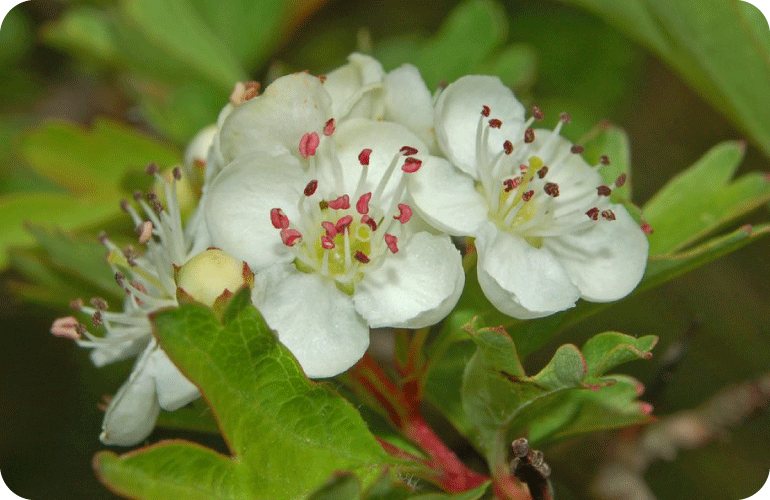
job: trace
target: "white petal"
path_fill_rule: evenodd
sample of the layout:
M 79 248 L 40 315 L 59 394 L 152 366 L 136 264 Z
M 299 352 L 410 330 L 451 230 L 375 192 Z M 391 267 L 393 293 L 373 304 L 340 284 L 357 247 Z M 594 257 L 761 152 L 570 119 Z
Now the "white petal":
M 403 174 L 401 170 L 405 157 L 398 151 L 404 146 L 411 146 L 421 151 L 414 157 L 423 160 L 427 157 L 427 146 L 412 132 L 402 125 L 391 122 L 383 122 L 361 119 L 350 119 L 341 123 L 332 137 L 340 164 L 343 170 L 344 182 L 344 189 L 336 194 L 349 193 L 352 197 L 359 193 L 354 193 L 363 167 L 358 158 L 363 149 L 371 149 L 366 182 L 363 192 L 373 192 L 380 181 L 385 175 L 389 165 L 396 156 L 398 163 L 383 192 L 383 205 L 387 205 Z M 319 187 L 333 183 L 333 166 L 324 164 L 321 171 L 326 177 L 323 183 L 319 183 Z
M 474 179 L 453 166 L 443 159 L 436 157 L 430 157 L 423 164 L 422 168 L 410 177 L 409 192 L 414 203 L 414 207 L 423 218 L 435 227 L 452 235 L 469 235 L 475 233 L 488 216 L 487 200 L 476 190 Z
M 150 357 L 151 369 L 152 375 L 155 380 L 156 389 L 158 401 L 161 408 L 167 411 L 173 411 L 181 407 L 198 398 L 200 394 L 196 386 L 189 381 L 178 369 L 171 361 L 166 354 L 160 347 L 156 347 Z
M 217 176 L 207 192 L 205 210 L 206 223 L 213 245 L 248 263 L 254 271 L 278 262 L 286 262 L 294 259 L 281 242 L 279 231 L 271 224 L 270 213 L 271 208 L 281 208 L 291 220 L 298 221 L 297 203 L 303 195 L 300 190 L 304 188 L 304 174 L 298 165 L 290 163 L 285 158 L 274 158 L 256 152 L 246 157 L 240 158 L 229 165 Z
M 156 343 L 152 342 L 147 348 L 135 365 L 129 378 L 111 400 L 105 413 L 100 440 L 107 445 L 129 446 L 139 443 L 150 435 L 155 425 L 160 409 L 156 395 L 155 381 L 151 373 L 149 360 Z
M 192 167 L 195 160 L 201 160 L 205 161 L 208 157 L 210 148 L 217 133 L 217 126 L 215 123 L 204 128 L 197 133 L 186 148 L 184 156 L 184 163 L 188 168 Z
M 477 236 L 476 243 L 478 254 L 478 279 L 483 291 L 493 305 L 506 314 L 521 319 L 537 318 L 573 307 L 580 295 L 579 291 L 572 283 L 565 270 L 548 248 L 535 248 L 521 238 L 513 234 L 499 230 L 492 222 L 486 222 Z
M 348 57 L 349 63 L 327 74 L 324 87 L 331 97 L 332 101 L 332 115 L 339 121 L 345 118 L 352 118 L 357 117 L 375 119 L 381 118 L 383 105 L 382 100 L 382 81 L 384 74 L 381 64 L 373 58 L 364 54 L 353 53 Z
M 456 304 L 462 291 L 465 278 L 459 251 L 455 248 L 448 236 L 435 236 L 425 232 L 416 234 L 395 254 L 389 255 L 379 268 L 366 274 L 362 281 L 357 284 L 353 298 L 356 308 L 372 327 L 394 327 L 417 328 L 433 325 L 445 317 Z
M 369 328 L 356 311 L 351 297 L 337 289 L 334 282 L 315 274 L 300 273 L 291 264 L 283 266 L 274 266 L 265 272 L 269 282 L 265 291 L 264 299 L 255 303 L 270 327 L 275 330 L 279 339 L 295 356 L 309 378 L 324 378 L 334 376 L 348 369 L 362 357 L 369 344 Z
M 137 339 L 120 343 L 115 345 L 107 345 L 94 348 L 91 352 L 90 357 L 93 364 L 97 367 L 101 367 L 105 365 L 133 357 L 143 350 L 146 346 L 151 333 L 150 328 L 148 323 L 147 337 L 141 337 Z
M 331 100 L 318 78 L 304 73 L 296 73 L 278 79 L 266 88 L 264 93 L 235 108 L 224 121 L 219 138 L 219 148 L 225 165 L 246 152 L 260 151 L 272 155 L 291 154 L 299 156 L 298 148 L 300 140 L 304 134 L 316 131 L 320 135 L 325 123 L 331 116 Z
M 417 68 L 410 64 L 405 64 L 387 74 L 384 79 L 385 97 L 385 119 L 403 124 L 419 136 L 428 146 L 431 151 L 435 151 L 436 147 L 435 132 L 433 126 L 433 104 L 431 95 Z
M 505 141 L 521 130 L 524 122 L 524 109 L 509 88 L 502 84 L 499 78 L 490 76 L 470 75 L 461 78 L 451 84 L 440 94 L 435 106 L 435 126 L 437 140 L 440 148 L 451 162 L 464 171 L 476 177 L 476 133 L 483 105 L 489 106 L 491 110 L 490 117 L 484 119 L 498 118 L 504 123 L 500 129 L 490 129 L 490 145 L 499 150 Z
M 612 209 L 617 219 L 613 221 L 598 220 L 589 229 L 579 233 L 544 239 L 544 246 L 548 247 L 557 256 L 572 280 L 580 290 L 582 297 L 590 301 L 603 302 L 618 300 L 631 292 L 639 283 L 644 273 L 649 245 L 646 237 L 638 225 L 621 205 L 612 205 Z

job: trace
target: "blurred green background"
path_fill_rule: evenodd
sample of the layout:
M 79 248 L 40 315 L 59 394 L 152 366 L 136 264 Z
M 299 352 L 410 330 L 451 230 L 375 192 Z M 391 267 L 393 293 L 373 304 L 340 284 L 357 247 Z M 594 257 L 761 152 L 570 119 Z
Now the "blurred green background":
M 568 109 L 574 119 L 565 134 L 575 141 L 605 118 L 626 130 L 631 141 L 633 201 L 641 206 L 676 173 L 686 168 L 721 140 L 747 139 L 747 156 L 738 173 L 768 170 L 769 114 L 764 116 L 770 94 L 764 74 L 747 66 L 737 75 L 729 64 L 744 64 L 753 54 L 712 51 L 705 63 L 693 46 L 699 35 L 690 26 L 680 25 L 673 5 L 687 6 L 689 2 L 627 2 L 628 10 L 595 0 L 478 2 L 387 0 L 208 2 L 203 0 L 35 1 L 21 3 L 3 21 L 0 40 L 0 222 L 3 244 L 26 249 L 35 241 L 21 226 L 22 220 L 94 234 L 93 228 L 127 226 L 117 207 L 120 191 L 133 183 L 124 171 L 141 167 L 144 154 L 172 163 L 193 133 L 214 120 L 236 78 L 268 81 L 288 72 L 307 69 L 318 74 L 338 66 L 356 49 L 373 53 L 389 70 L 408 60 L 418 65 L 430 87 L 467 73 L 486 72 L 500 75 L 525 103 L 541 106 L 555 122 L 557 112 Z M 0 469 L 7 484 L 22 497 L 37 499 L 114 498 L 94 477 L 89 463 L 99 444 L 101 395 L 114 393 L 130 369 L 131 361 L 95 370 L 83 349 L 47 333 L 52 319 L 67 313 L 66 304 L 78 293 L 87 294 L 88 284 L 63 271 L 44 282 L 35 263 L 47 261 L 40 251 L 16 250 L 2 261 L 0 284 L 1 343 L 0 354 Z M 556 343 L 579 342 L 598 331 L 615 330 L 638 336 L 654 333 L 662 338 L 652 362 L 636 362 L 627 369 L 645 383 L 653 382 L 663 351 L 697 323 L 685 355 L 668 383 L 653 395 L 657 416 L 696 406 L 723 387 L 770 370 L 770 240 L 764 239 L 656 289 L 632 297 L 572 328 L 527 360 L 534 368 L 548 360 Z M 766 410 L 750 417 L 743 425 L 700 450 L 682 452 L 673 463 L 656 463 L 645 477 L 660 499 L 737 499 L 751 495 L 765 482 L 770 465 L 770 416 Z M 697 26 L 711 27 L 718 45 L 757 43 L 751 49 L 767 55 L 770 39 L 755 13 L 732 1 L 707 1 L 688 11 Z M 560 444 L 546 451 L 560 499 L 588 499 L 585 489 L 602 448 L 589 438 Z M 745 30 L 728 36 L 709 24 L 724 8 L 741 17 Z M 66 144 L 79 138 L 93 170 L 73 171 Z M 93 135 L 49 122 L 60 119 L 97 129 Z M 739 222 L 755 223 L 768 219 L 766 206 Z M 222 448 L 219 439 L 199 434 L 194 438 Z M 105 159 L 114 159 L 113 170 L 99 173 Z M 125 125 L 126 129 L 103 124 L 103 118 Z M 178 435 L 160 429 L 151 438 Z M 647 5 L 642 17 L 632 7 Z M 639 19 L 655 19 L 652 28 Z M 169 31 L 168 18 L 179 20 Z M 751 101 L 758 91 L 765 101 Z

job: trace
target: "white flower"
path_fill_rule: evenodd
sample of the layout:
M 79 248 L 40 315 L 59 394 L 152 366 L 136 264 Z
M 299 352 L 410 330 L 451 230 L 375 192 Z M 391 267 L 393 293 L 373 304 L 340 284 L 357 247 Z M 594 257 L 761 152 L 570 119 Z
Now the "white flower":
M 319 79 L 299 73 L 277 80 L 262 94 L 231 114 L 220 136 L 220 148 L 230 163 L 216 176 L 207 190 L 205 218 L 214 245 L 245 261 L 267 281 L 264 299 L 254 301 L 269 325 L 298 360 L 309 377 L 333 377 L 353 365 L 367 349 L 369 328 L 387 326 L 417 328 L 434 324 L 445 316 L 458 300 L 464 281 L 459 254 L 448 237 L 426 233 L 404 199 L 407 177 L 432 157 L 419 151 L 428 149 L 420 139 L 402 124 L 351 117 L 337 124 L 331 117 L 332 100 Z
M 579 154 L 583 150 L 559 136 L 559 130 L 568 117 L 564 115 L 554 131 L 531 129 L 531 125 L 540 114 L 525 122 L 523 107 L 497 77 L 467 76 L 450 85 L 438 98 L 435 110 L 436 134 L 439 146 L 449 162 L 439 161 L 424 168 L 411 179 L 410 192 L 417 211 L 434 226 L 451 234 L 475 236 L 478 253 L 478 278 L 482 289 L 493 305 L 506 314 L 522 319 L 541 317 L 572 307 L 579 298 L 597 302 L 613 301 L 625 296 L 639 283 L 645 268 L 648 246 L 645 235 L 622 206 L 609 202 L 611 187 L 604 185 L 596 167 L 588 166 Z M 622 175 L 617 184 L 625 182 Z
M 177 306 L 177 289 L 203 303 L 210 303 L 225 290 L 234 291 L 244 283 L 253 283 L 247 266 L 218 250 L 209 250 L 194 256 L 192 239 L 184 236 L 175 183 L 181 178 L 180 168 L 174 169 L 174 178 L 170 185 L 152 165 L 148 170 L 164 188 L 168 207 L 163 207 L 156 194 L 150 193 L 146 202 L 138 192 L 135 197 L 147 220 L 124 200 L 121 207 L 130 214 L 139 234 L 139 242 L 148 247 L 143 255 L 137 254 L 131 247 L 121 250 L 104 235 L 99 238 L 109 251 L 107 259 L 115 274 L 116 281 L 128 293 L 122 312 L 110 312 L 104 299 L 92 298 L 90 308 L 78 300 L 72 304 L 75 309 L 92 316 L 94 326 L 104 326 L 105 336 L 98 336 L 91 333 L 73 317 L 56 319 L 51 330 L 54 335 L 72 338 L 81 346 L 93 348 L 91 359 L 97 367 L 140 354 L 128 379 L 110 401 L 106 409 L 100 438 L 105 444 L 128 446 L 141 442 L 151 433 L 160 410 L 174 411 L 200 396 L 199 391 L 172 363 L 153 337 L 149 314 L 163 308 Z M 216 275 L 216 279 L 201 283 L 200 275 Z

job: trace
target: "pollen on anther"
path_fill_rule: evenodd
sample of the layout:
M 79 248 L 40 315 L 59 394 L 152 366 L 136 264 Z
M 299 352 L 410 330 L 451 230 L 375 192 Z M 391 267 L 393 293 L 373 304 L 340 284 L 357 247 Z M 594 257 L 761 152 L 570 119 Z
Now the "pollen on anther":
M 129 211 L 129 205 L 128 200 L 124 199 L 121 199 L 120 202 L 120 206 L 122 211 L 128 213 Z
M 368 166 L 370 162 L 370 156 L 372 152 L 372 149 L 366 148 L 359 153 L 358 158 L 359 161 L 362 166 Z
M 502 121 L 496 118 L 494 119 L 489 120 L 489 126 L 494 129 L 500 129 L 502 125 Z
M 289 246 L 294 246 L 300 239 L 301 241 L 302 236 L 300 232 L 294 229 L 281 229 L 280 236 L 282 241 L 284 245 Z
M 336 237 L 337 233 L 337 229 L 335 224 L 329 221 L 324 221 L 320 224 L 324 229 L 326 231 L 326 235 L 330 238 Z
M 280 208 L 274 208 L 270 210 L 270 217 L 272 225 L 277 229 L 287 229 L 290 223 L 289 218 L 285 214 Z
M 539 121 L 543 120 L 544 116 L 544 114 L 541 109 L 534 105 L 533 110 L 533 116 L 535 120 Z
M 652 234 L 654 232 L 652 227 L 649 223 L 645 222 L 643 222 L 640 227 L 645 234 L 648 235 Z
M 597 207 L 592 208 L 586 212 L 586 214 L 590 219 L 595 221 L 598 220 L 599 215 L 600 211 Z
M 524 142 L 528 144 L 534 142 L 535 138 L 535 134 L 533 129 L 531 128 L 527 128 L 524 135 Z
M 345 210 L 350 208 L 350 203 L 349 196 L 346 194 L 339 197 L 334 200 L 330 200 L 328 203 L 328 207 L 335 210 Z
M 530 201 L 534 194 L 534 190 L 530 190 L 525 192 L 522 194 L 522 200 L 526 202 Z
M 143 244 L 148 242 L 152 236 L 153 230 L 153 226 L 152 222 L 148 221 L 144 221 L 139 228 L 139 236 L 138 241 Z
M 571 117 L 569 113 L 567 112 L 562 112 L 559 117 L 559 120 L 565 123 L 565 124 L 569 124 L 571 121 Z
M 152 162 L 153 163 L 149 163 L 145 169 L 145 172 L 149 175 L 154 175 L 158 173 L 159 169 L 158 165 L 156 163 Z
M 402 146 L 399 151 L 405 156 L 410 156 L 414 155 L 418 153 L 418 149 L 415 148 L 410 146 Z
M 422 161 L 416 158 L 412 157 L 407 157 L 404 163 L 401 168 L 404 172 L 409 173 L 413 173 L 419 170 L 422 165 Z
M 347 229 L 348 229 L 353 219 L 351 215 L 347 215 L 340 218 L 335 225 L 335 228 L 338 233 L 343 233 Z
M 612 210 L 606 210 L 601 212 L 601 216 L 605 219 L 609 221 L 611 221 L 616 220 L 616 216 Z
M 623 173 L 618 176 L 618 177 L 615 182 L 615 186 L 618 188 L 624 186 L 627 180 L 627 173 Z
M 362 195 L 359 199 L 356 204 L 356 209 L 359 214 L 367 214 L 369 211 L 369 203 L 372 195 L 371 191 Z
M 585 149 L 583 146 L 577 145 L 573 145 L 570 150 L 572 154 L 579 154 L 583 153 Z
M 402 204 L 398 204 L 399 215 L 392 217 L 396 220 L 400 220 L 401 224 L 405 224 L 411 219 L 413 212 L 410 206 L 406 204 L 400 203 Z
M 322 248 L 329 250 L 335 248 L 335 245 L 332 237 L 330 237 L 327 235 L 323 235 L 320 239 Z
M 513 150 L 513 145 L 511 141 L 507 140 L 503 143 L 503 147 L 505 154 L 509 155 L 512 154 Z
M 301 156 L 305 159 L 309 158 L 311 156 L 315 155 L 318 146 L 320 142 L 318 135 L 315 131 L 311 133 L 305 133 L 300 140 L 299 145 L 299 151 Z
M 610 196 L 612 192 L 611 188 L 605 185 L 602 185 L 597 187 L 597 194 L 600 196 L 606 196 L 604 197 Z
M 489 116 L 491 111 L 489 106 L 485 105 L 483 105 L 481 114 L 485 117 L 487 117 Z
M 174 168 L 172 172 L 174 179 L 178 180 L 177 181 L 181 180 L 182 176 L 181 168 L 177 166 L 177 167 Z
M 549 170 L 547 166 L 544 166 L 537 171 L 538 178 L 542 179 L 547 175 L 548 171 Z
M 604 166 L 610 165 L 610 160 L 609 156 L 605 155 L 602 155 L 600 158 L 600 164 Z
M 354 256 L 354 258 L 358 261 L 362 263 L 369 263 L 370 259 L 367 255 L 360 251 L 357 251 Z
M 311 196 L 316 192 L 318 184 L 318 180 L 311 180 L 306 186 L 304 189 L 304 195 L 307 197 Z
M 388 233 L 387 232 L 384 236 L 384 240 L 389 250 L 393 253 L 397 253 L 399 249 L 397 245 L 398 239 L 397 237 Z
M 96 309 L 102 311 L 107 310 L 109 306 L 105 299 L 104 299 L 100 297 L 92 297 L 89 302 Z
M 544 192 L 550 196 L 553 197 L 558 197 L 560 193 L 559 194 L 559 189 L 558 184 L 551 182 L 549 182 L 544 185 Z
M 503 185 L 505 186 L 504 191 L 506 192 L 510 192 L 518 187 L 521 183 L 521 178 L 517 177 L 515 178 L 507 179 L 503 180 Z
M 368 225 L 372 231 L 376 231 L 378 226 L 377 225 L 376 221 L 373 219 L 368 215 L 364 214 L 361 218 L 361 223 Z
M 324 136 L 330 136 L 334 133 L 335 129 L 335 122 L 334 118 L 330 118 L 325 124 L 323 131 Z

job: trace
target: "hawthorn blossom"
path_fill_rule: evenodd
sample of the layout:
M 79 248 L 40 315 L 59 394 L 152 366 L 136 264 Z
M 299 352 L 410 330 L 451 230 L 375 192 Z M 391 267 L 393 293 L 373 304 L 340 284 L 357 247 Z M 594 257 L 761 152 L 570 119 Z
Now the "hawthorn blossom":
M 157 172 L 157 167 L 151 165 L 147 170 L 165 190 L 166 208 L 155 193 L 148 193 L 146 201 L 141 193 L 136 193 L 135 198 L 142 211 L 142 215 L 125 200 L 120 205 L 131 216 L 138 234 L 139 243 L 146 246 L 146 251 L 141 255 L 130 246 L 120 249 L 102 233 L 99 240 L 108 248 L 107 261 L 114 273 L 117 283 L 127 294 L 121 313 L 109 311 L 106 301 L 94 297 L 87 306 L 79 299 L 72 303 L 74 309 L 91 317 L 93 326 L 103 330 L 103 336 L 92 333 L 74 317 L 59 318 L 53 323 L 51 334 L 73 339 L 82 347 L 92 348 L 91 359 L 97 367 L 138 355 L 129 378 L 110 400 L 105 412 L 100 438 L 104 444 L 127 446 L 139 443 L 152 432 L 160 410 L 173 411 L 199 397 L 199 391 L 173 364 L 154 338 L 149 317 L 153 312 L 178 305 L 177 292 L 212 305 L 217 296 L 229 294 L 245 283 L 253 283 L 253 275 L 245 264 L 216 249 L 210 249 L 196 255 L 192 250 L 193 241 L 183 233 L 176 183 L 181 179 L 181 170 L 176 167 L 171 184 Z
M 436 142 L 448 161 L 438 160 L 411 178 L 410 193 L 417 211 L 434 226 L 453 235 L 474 236 L 478 254 L 477 278 L 485 294 L 495 307 L 508 315 L 522 319 L 542 317 L 574 306 L 579 297 L 596 303 L 617 300 L 628 294 L 640 281 L 645 268 L 648 246 L 644 233 L 623 207 L 610 201 L 612 189 L 625 183 L 624 174 L 611 186 L 605 184 L 597 171 L 602 165 L 590 166 L 580 156 L 582 150 L 559 135 L 560 129 L 569 118 L 564 114 L 553 131 L 532 129 L 533 122 L 543 117 L 536 108 L 533 117 L 525 121 L 523 107 L 496 77 L 466 76 L 448 86 L 435 103 Z
M 368 348 L 370 327 L 424 327 L 438 322 L 455 306 L 465 282 L 459 253 L 448 237 L 431 234 L 414 214 L 405 197 L 407 179 L 431 158 L 422 140 L 401 123 L 350 117 L 337 123 L 332 116 L 333 101 L 319 79 L 303 73 L 277 79 L 264 93 L 230 114 L 218 138 L 222 157 L 230 162 L 208 185 L 204 211 L 212 243 L 246 262 L 266 280 L 264 296 L 253 301 L 272 329 L 297 358 L 308 376 L 316 378 L 333 376 L 352 366 Z

